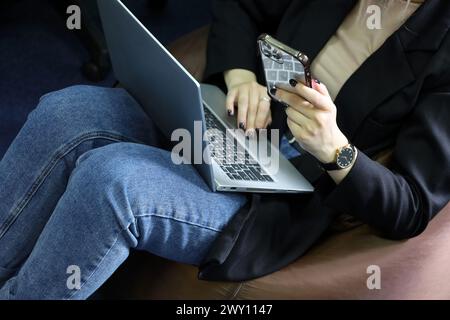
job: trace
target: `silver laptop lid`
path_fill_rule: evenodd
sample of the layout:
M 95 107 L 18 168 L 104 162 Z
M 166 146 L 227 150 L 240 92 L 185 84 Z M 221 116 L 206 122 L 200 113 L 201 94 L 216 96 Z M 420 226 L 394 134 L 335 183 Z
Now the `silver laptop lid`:
M 98 5 L 115 75 L 122 85 L 141 105 L 145 111 L 160 129 L 169 139 L 174 131 L 181 128 L 188 130 L 192 137 L 191 141 L 192 145 L 191 150 L 195 150 L 195 135 L 196 137 L 194 121 L 202 121 L 202 136 L 205 129 L 204 117 L 200 85 L 192 76 L 147 29 L 120 0 L 97 0 Z M 202 165 L 197 163 L 196 168 L 213 189 L 215 188 L 212 177 L 212 167 L 202 161 Z M 203 141 L 202 150 L 207 146 Z

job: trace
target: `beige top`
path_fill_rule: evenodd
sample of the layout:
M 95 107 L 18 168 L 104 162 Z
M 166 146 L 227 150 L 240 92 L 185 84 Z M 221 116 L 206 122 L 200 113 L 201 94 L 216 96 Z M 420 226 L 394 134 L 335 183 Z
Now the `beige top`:
M 407 7 L 407 0 L 360 0 L 355 7 L 349 14 L 336 32 L 315 59 L 311 66 L 312 73 L 314 78 L 318 79 L 326 85 L 329 91 L 331 96 L 334 100 L 345 83 L 351 76 L 366 60 L 373 53 L 378 50 L 389 37 L 406 22 L 406 21 L 419 7 L 424 0 L 418 0 L 412 1 Z M 377 20 L 373 10 L 368 6 L 377 5 L 381 13 L 379 21 Z M 381 29 L 373 28 L 379 25 Z

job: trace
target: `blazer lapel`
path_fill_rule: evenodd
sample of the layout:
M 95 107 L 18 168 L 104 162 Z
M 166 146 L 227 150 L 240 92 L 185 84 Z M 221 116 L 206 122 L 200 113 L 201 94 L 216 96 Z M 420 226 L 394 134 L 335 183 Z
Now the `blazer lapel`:
M 414 75 L 411 70 L 398 35 L 395 34 L 386 41 L 382 47 L 363 63 L 360 67 L 349 79 L 344 85 L 336 98 L 335 103 L 338 109 L 337 118 L 338 124 L 343 132 L 347 137 L 352 138 L 359 126 L 370 112 L 377 106 L 390 96 L 415 80 Z
M 404 46 L 406 52 L 419 50 L 427 50 L 436 51 L 439 47 L 450 25 L 450 1 L 427 0 L 421 8 L 406 22 L 402 31 L 399 35 Z
M 445 34 L 443 28 L 448 28 L 448 3 L 444 4 L 439 0 L 427 0 L 414 15 L 410 17 L 403 27 L 388 38 L 381 48 L 365 61 L 344 85 L 335 101 L 338 111 L 337 121 L 342 131 L 351 139 L 356 133 L 358 128 L 371 111 L 391 96 L 415 80 L 415 76 L 408 62 L 407 52 L 418 50 L 437 50 Z M 442 22 L 438 17 L 444 18 Z

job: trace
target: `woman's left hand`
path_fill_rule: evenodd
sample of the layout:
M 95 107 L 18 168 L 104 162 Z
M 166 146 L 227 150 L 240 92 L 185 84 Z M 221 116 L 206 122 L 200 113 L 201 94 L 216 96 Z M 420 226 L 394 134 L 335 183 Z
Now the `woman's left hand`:
M 348 144 L 348 140 L 338 127 L 336 120 L 336 116 L 337 112 L 336 107 L 331 98 L 325 85 L 317 82 L 313 81 L 313 88 L 310 88 L 301 83 L 297 83 L 295 87 L 295 94 L 281 89 L 277 89 L 276 97 L 290 106 L 286 110 L 288 118 L 287 123 L 292 133 L 302 148 L 311 154 L 323 163 L 330 163 L 335 161 L 336 150 Z

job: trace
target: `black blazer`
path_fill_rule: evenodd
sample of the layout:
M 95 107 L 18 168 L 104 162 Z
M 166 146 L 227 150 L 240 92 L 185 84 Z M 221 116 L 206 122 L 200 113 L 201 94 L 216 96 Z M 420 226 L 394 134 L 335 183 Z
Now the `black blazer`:
M 309 155 L 292 160 L 298 167 L 316 185 L 316 192 L 308 195 L 252 195 L 248 205 L 240 210 L 213 246 L 200 268 L 199 278 L 213 280 L 243 280 L 261 276 L 279 269 L 303 255 L 325 232 L 337 215 L 344 213 L 352 215 L 373 227 L 387 238 L 402 239 L 416 236 L 424 230 L 429 222 L 450 200 L 450 34 L 450 1 L 427 0 L 405 24 L 386 41 L 382 47 L 367 60 L 345 84 L 335 102 L 338 109 L 338 126 L 359 149 L 359 156 L 349 175 L 337 187 L 326 173 L 318 170 L 317 163 Z M 289 45 L 306 53 L 311 59 L 315 58 L 358 0 L 215 0 L 213 4 L 214 19 L 210 33 L 206 76 L 209 81 L 223 86 L 223 71 L 234 68 L 242 68 L 261 72 L 256 53 L 256 37 L 266 31 Z M 387 148 L 393 148 L 393 162 L 389 169 L 372 160 L 373 155 Z M 277 112 L 281 108 L 272 108 L 276 121 L 281 128 L 285 118 Z

